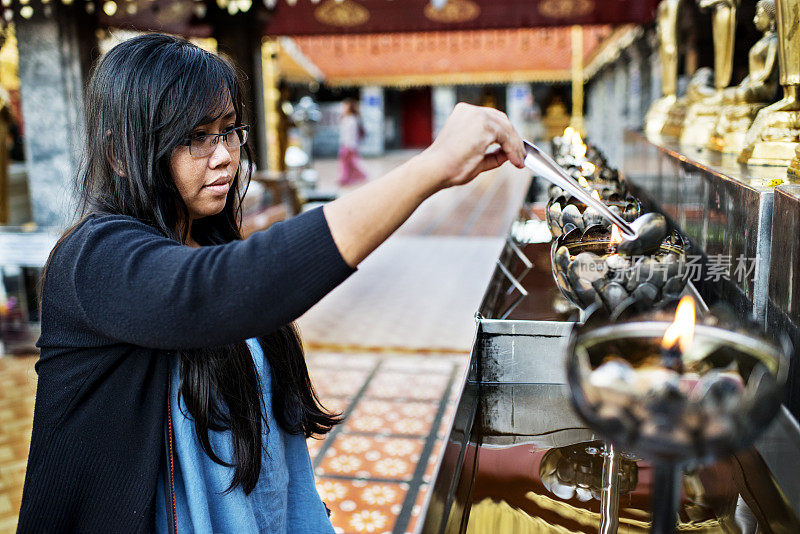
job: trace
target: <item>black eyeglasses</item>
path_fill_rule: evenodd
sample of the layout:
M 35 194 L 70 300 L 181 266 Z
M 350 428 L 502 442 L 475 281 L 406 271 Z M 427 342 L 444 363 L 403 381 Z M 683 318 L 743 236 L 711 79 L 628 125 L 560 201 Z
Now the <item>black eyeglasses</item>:
M 185 139 L 181 144 L 189 147 L 189 151 L 191 155 L 200 157 L 209 155 L 213 153 L 220 138 L 224 138 L 225 143 L 229 149 L 238 149 L 247 142 L 249 130 L 249 125 L 242 125 L 237 127 L 231 128 L 219 134 L 206 134 L 196 135 Z

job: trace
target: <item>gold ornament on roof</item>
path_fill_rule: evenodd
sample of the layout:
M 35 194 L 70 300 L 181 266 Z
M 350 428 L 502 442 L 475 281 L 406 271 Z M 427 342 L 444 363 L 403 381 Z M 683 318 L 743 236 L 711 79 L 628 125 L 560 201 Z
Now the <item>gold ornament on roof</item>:
M 425 16 L 429 19 L 436 22 L 453 23 L 457 23 L 469 21 L 478 17 L 480 13 L 480 9 L 478 5 L 470 0 L 450 0 L 440 9 L 435 8 L 432 3 L 427 4 L 424 10 Z
M 550 18 L 568 18 L 584 16 L 592 12 L 595 6 L 593 0 L 544 0 L 539 3 L 538 10 L 541 15 Z
M 314 17 L 320 22 L 324 24 L 341 27 L 348 27 L 357 26 L 366 23 L 370 17 L 369 11 L 361 5 L 351 0 L 344 0 L 340 1 L 332 0 L 328 0 L 314 10 Z

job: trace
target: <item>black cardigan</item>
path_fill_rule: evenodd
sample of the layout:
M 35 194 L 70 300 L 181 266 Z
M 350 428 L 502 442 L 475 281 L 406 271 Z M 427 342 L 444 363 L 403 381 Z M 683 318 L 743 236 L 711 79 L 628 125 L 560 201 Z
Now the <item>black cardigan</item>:
M 156 485 L 162 459 L 169 353 L 174 350 L 218 346 L 266 334 L 300 316 L 353 272 L 340 255 L 320 208 L 252 235 L 248 240 L 194 250 L 167 238 L 149 226 L 127 216 L 90 216 L 57 247 L 47 271 L 42 294 L 41 356 L 36 365 L 38 382 L 31 444 L 18 527 L 18 532 L 145 532 L 154 530 Z

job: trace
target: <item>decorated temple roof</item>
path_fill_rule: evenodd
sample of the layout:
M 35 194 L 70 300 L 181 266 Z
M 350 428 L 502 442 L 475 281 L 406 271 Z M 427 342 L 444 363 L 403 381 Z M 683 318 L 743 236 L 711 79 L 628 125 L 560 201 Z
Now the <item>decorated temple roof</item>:
M 84 4 L 87 11 L 96 12 L 103 26 L 143 30 L 155 29 L 185 35 L 210 36 L 214 22 L 221 17 L 232 17 L 244 24 L 255 24 L 263 35 L 285 36 L 479 30 L 517 28 L 554 27 L 570 25 L 645 24 L 653 20 L 658 0 L 69 0 L 69 3 Z M 30 18 L 36 8 L 28 1 L 18 3 L 14 2 L 4 9 L 3 15 L 9 20 L 16 17 Z M 41 9 L 51 9 L 45 3 Z
M 319 69 L 329 85 L 339 86 L 377 85 L 390 86 L 438 85 L 540 81 L 566 81 L 570 79 L 572 44 L 569 27 L 527 29 L 435 32 L 295 37 L 293 40 L 303 55 Z M 599 42 L 612 31 L 611 26 L 592 26 L 583 28 L 583 55 L 587 58 L 597 47 Z
M 523 28 L 570 25 L 574 24 L 593 25 L 632 23 L 648 23 L 653 17 L 658 0 L 446 0 L 356 0 L 274 0 L 275 8 L 265 28 L 265 33 L 272 35 L 314 35 L 338 33 L 381 33 L 480 29 Z

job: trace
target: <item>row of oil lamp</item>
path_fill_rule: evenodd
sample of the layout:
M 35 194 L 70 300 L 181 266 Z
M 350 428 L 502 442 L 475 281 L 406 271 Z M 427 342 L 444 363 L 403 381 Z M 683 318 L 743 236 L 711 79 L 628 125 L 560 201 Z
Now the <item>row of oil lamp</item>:
M 596 302 L 611 312 L 630 299 L 650 304 L 656 304 L 676 298 L 683 292 L 688 274 L 686 267 L 687 243 L 678 231 L 670 230 L 663 216 L 653 213 L 643 213 L 642 203 L 628 192 L 617 171 L 609 167 L 601 153 L 583 143 L 578 133 L 568 129 L 563 136 L 554 141 L 555 161 L 571 174 L 595 199 L 599 200 L 641 232 L 635 248 L 626 247 L 618 228 L 595 210 L 555 186 L 549 188 L 550 199 L 545 212 L 547 223 L 555 240 L 552 246 L 552 269 L 558 288 L 571 303 L 583 310 Z
M 687 295 L 687 240 L 658 213 L 643 213 L 643 204 L 635 198 L 597 150 L 585 145 L 576 132 L 567 132 L 553 143 L 554 159 L 584 187 L 632 225 L 640 235 L 635 247 L 623 241 L 618 229 L 592 209 L 552 185 L 545 218 L 554 237 L 551 250 L 553 276 L 561 293 L 574 305 L 589 312 L 583 323 L 575 326 L 567 353 L 567 373 L 573 407 L 590 428 L 616 447 L 654 461 L 657 481 L 653 488 L 653 532 L 674 533 L 680 475 L 685 465 L 721 458 L 751 445 L 778 411 L 788 368 L 788 349 L 770 341 L 751 325 L 746 325 L 722 308 L 698 316 L 693 298 Z

